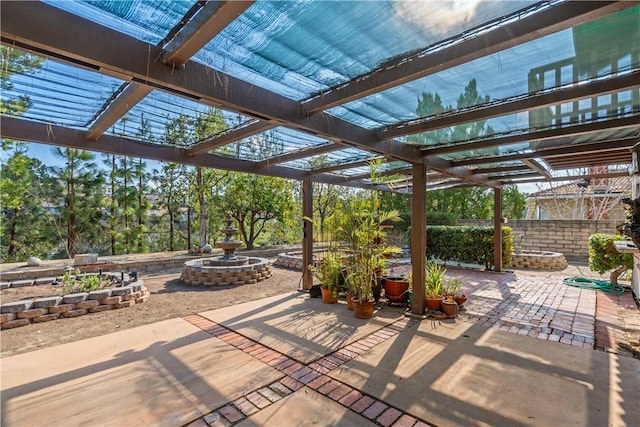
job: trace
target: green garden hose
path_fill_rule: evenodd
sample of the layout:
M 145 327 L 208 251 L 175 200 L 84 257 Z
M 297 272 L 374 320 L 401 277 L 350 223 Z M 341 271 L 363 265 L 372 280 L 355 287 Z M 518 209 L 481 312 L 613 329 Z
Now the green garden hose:
M 582 277 L 570 277 L 563 280 L 564 284 L 585 289 L 590 289 L 620 295 L 625 292 L 625 288 L 621 286 L 610 282 L 606 280 L 593 279 Z

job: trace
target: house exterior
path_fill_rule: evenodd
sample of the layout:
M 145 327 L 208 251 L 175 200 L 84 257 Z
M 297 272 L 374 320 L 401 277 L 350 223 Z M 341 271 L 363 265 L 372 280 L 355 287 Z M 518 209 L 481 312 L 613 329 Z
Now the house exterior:
M 631 177 L 623 176 L 618 177 L 595 179 L 586 179 L 573 182 L 553 188 L 543 190 L 530 194 L 526 199 L 526 220 L 560 220 L 564 219 L 581 220 L 603 220 L 610 219 L 622 222 L 626 219 L 626 212 L 625 205 L 620 201 L 626 197 L 631 197 Z

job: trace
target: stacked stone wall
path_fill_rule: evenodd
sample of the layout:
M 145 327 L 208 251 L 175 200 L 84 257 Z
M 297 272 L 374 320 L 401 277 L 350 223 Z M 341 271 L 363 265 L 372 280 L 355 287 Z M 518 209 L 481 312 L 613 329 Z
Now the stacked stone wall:
M 32 300 L 24 300 L 7 303 L 0 306 L 0 329 L 9 329 L 34 323 L 46 322 L 59 319 L 76 317 L 92 313 L 124 308 L 129 307 L 146 302 L 149 297 L 149 292 L 140 280 L 127 286 L 64 295 L 39 298 Z
M 578 261 L 588 261 L 588 240 L 590 235 L 597 233 L 615 234 L 620 221 L 612 220 L 509 220 L 507 225 L 513 229 L 514 249 L 515 253 L 526 251 L 548 251 L 562 253 L 567 260 Z M 493 226 L 493 220 L 459 220 L 457 225 L 482 226 Z

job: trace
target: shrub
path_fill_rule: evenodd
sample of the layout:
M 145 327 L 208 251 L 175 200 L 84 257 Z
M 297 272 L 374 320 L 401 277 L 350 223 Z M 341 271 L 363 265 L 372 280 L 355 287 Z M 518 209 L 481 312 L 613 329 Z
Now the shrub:
M 616 284 L 618 278 L 625 270 L 633 268 L 633 256 L 629 253 L 621 253 L 616 250 L 613 241 L 626 240 L 625 236 L 601 233 L 597 233 L 589 236 L 589 266 L 591 270 L 602 274 L 611 270 L 610 282 Z
M 446 226 L 427 226 L 427 257 L 436 258 L 444 262 L 453 261 L 468 263 L 484 264 L 487 270 L 493 270 L 494 243 L 494 227 Z M 502 261 L 504 267 L 510 265 L 513 251 L 513 236 L 511 227 L 502 227 L 503 254 Z

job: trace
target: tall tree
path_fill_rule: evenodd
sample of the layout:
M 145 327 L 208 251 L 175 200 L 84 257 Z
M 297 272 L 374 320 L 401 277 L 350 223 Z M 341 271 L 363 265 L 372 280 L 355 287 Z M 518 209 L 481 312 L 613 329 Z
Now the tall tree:
M 208 241 L 208 205 L 211 200 L 213 187 L 226 178 L 226 172 L 222 172 L 210 169 L 205 170 L 200 167 L 196 167 L 195 183 L 194 188 L 199 207 L 199 247 L 202 248 Z M 193 143 L 222 132 L 228 127 L 220 110 L 216 109 L 211 109 L 205 113 L 197 116 L 193 123 Z
M 31 255 L 46 257 L 55 247 L 55 235 L 51 234 L 46 224 L 45 199 L 43 187 L 47 179 L 46 167 L 37 160 L 26 156 L 25 144 L 15 144 L 10 157 L 5 161 L 0 173 L 0 201 L 2 220 L 2 226 L 0 230 L 0 238 L 2 242 L 2 262 L 12 262 L 25 259 Z
M 0 87 L 4 93 L 10 93 L 13 88 L 13 84 L 10 78 L 15 74 L 22 74 L 35 73 L 41 67 L 44 62 L 43 58 L 23 52 L 8 46 L 0 46 Z M 3 96 L 0 100 L 0 114 L 3 115 L 17 116 L 22 114 L 32 105 L 28 95 L 20 95 L 15 97 L 7 97 Z
M 92 250 L 104 243 L 101 219 L 103 214 L 103 200 L 104 192 L 102 186 L 104 182 L 103 172 L 99 170 L 94 162 L 94 155 L 83 150 L 56 147 L 52 153 L 64 161 L 64 166 L 58 167 L 51 167 L 52 176 L 61 184 L 63 189 L 61 202 L 62 208 L 58 216 L 58 230 L 64 238 L 64 244 L 66 255 L 70 258 L 74 257 L 79 249 Z
M 292 182 L 279 178 L 237 173 L 231 173 L 223 194 L 219 196 L 216 204 L 224 212 L 228 214 L 237 221 L 240 234 L 245 244 L 247 249 L 253 249 L 255 241 L 264 231 L 269 222 L 276 221 L 290 214 L 294 206 L 293 202 L 294 186 Z

